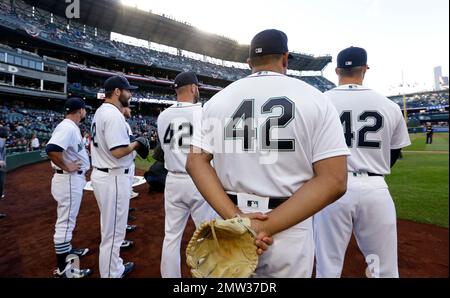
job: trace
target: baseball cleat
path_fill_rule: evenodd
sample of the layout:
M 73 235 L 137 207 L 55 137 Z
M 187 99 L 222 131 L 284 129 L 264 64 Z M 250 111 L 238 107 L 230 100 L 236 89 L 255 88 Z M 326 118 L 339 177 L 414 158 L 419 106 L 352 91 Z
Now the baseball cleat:
M 6 214 L 1 214 L 0 212 L 0 219 L 4 218 L 5 216 L 6 218 Z
M 91 275 L 92 274 L 92 270 L 90 269 L 75 269 L 70 266 L 69 266 L 63 271 L 61 273 L 59 269 L 57 269 L 53 272 L 55 278 L 85 278 Z
M 134 270 L 135 264 L 132 262 L 127 262 L 129 263 L 125 263 L 124 266 L 125 268 L 123 273 L 121 277 L 122 278 L 126 277 L 126 276 Z
M 133 247 L 134 246 L 134 242 L 130 240 L 124 240 L 122 244 L 121 245 L 121 249 L 128 249 Z
M 135 231 L 137 227 L 136 225 L 127 225 L 126 230 L 127 234 L 128 233 Z
M 90 248 L 82 248 L 76 249 L 78 248 L 73 248 L 70 253 L 70 254 L 74 254 L 80 257 L 87 255 L 90 250 L 88 249 Z
M 136 210 L 136 208 L 129 208 L 129 212 L 135 212 Z
M 133 191 L 132 191 L 131 195 L 131 199 L 137 198 L 139 195 L 139 193 L 137 193 Z
M 6 199 L 6 196 L 3 194 L 0 198 L 0 200 L 2 200 Z

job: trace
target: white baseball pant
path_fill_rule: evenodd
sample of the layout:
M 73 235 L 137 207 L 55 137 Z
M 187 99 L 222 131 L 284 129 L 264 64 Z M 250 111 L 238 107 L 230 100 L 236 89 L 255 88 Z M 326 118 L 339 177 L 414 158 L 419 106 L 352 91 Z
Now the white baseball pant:
M 91 178 L 93 189 L 100 210 L 101 238 L 99 264 L 100 274 L 102 278 L 120 278 L 124 271 L 123 261 L 120 257 L 120 247 L 125 237 L 129 208 L 131 182 L 130 175 L 124 173 L 125 169 L 114 170 L 107 173 L 94 169 Z
M 399 276 L 398 269 L 396 213 L 394 204 L 385 181 L 383 177 L 370 177 L 366 175 L 355 177 L 349 172 L 347 193 L 337 201 L 330 205 L 314 216 L 314 234 L 316 245 L 316 277 L 321 278 L 337 278 L 341 276 L 346 250 L 353 231 L 359 247 L 365 257 L 371 277 L 386 277 L 394 278 Z
M 57 220 L 55 225 L 54 242 L 57 254 L 62 254 L 70 252 L 71 248 L 72 233 L 76 225 L 76 222 L 80 207 L 83 194 L 83 190 L 86 184 L 86 176 L 75 173 L 73 174 L 54 174 L 51 185 L 51 192 L 53 197 L 57 203 Z
M 188 174 L 177 174 L 169 172 L 166 179 L 165 192 L 165 236 L 163 244 L 160 270 L 163 278 L 181 278 L 180 256 L 181 242 L 184 231 L 190 214 L 197 228 L 202 223 L 217 217 L 216 213 L 198 191 L 192 180 Z

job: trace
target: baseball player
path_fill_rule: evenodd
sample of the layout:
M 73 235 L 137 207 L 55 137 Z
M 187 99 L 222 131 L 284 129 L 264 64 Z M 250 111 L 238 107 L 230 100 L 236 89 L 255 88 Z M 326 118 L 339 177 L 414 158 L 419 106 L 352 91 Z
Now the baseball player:
M 137 155 L 137 154 L 134 150 L 133 155 L 133 162 L 130 169 L 130 173 L 131 185 L 133 185 L 133 182 L 135 174 L 135 159 Z M 130 107 L 124 107 L 123 110 L 123 114 L 126 120 L 130 119 L 131 117 L 131 111 Z M 122 244 L 121 248 L 128 248 L 134 246 L 134 242 L 130 240 L 125 240 Z M 134 141 L 135 138 L 132 132 L 132 130 L 128 122 L 126 122 L 126 124 L 130 140 L 130 142 Z M 137 227 L 138 226 L 134 225 L 127 224 L 126 231 L 127 233 L 130 232 L 134 231 Z M 132 190 L 134 189 L 131 186 L 131 192 L 130 199 L 136 198 L 136 197 L 140 195 Z M 130 215 L 128 215 L 129 220 L 130 219 Z
M 161 274 L 163 278 L 181 278 L 180 257 L 180 250 L 183 233 L 190 214 L 197 228 L 203 222 L 211 219 L 217 215 L 200 194 L 185 169 L 186 160 L 194 127 L 194 115 L 203 109 L 201 104 L 197 104 L 199 97 L 199 82 L 194 72 L 182 72 L 175 79 L 174 86 L 177 96 L 177 103 L 167 109 L 159 115 L 157 123 L 161 146 L 164 152 L 165 167 L 168 171 L 165 188 L 165 236 L 163 244 L 161 262 Z
M 390 169 L 395 163 L 403 147 L 411 145 L 407 128 L 399 106 L 384 96 L 364 86 L 363 82 L 367 69 L 367 53 L 363 48 L 351 47 L 339 52 L 336 72 L 339 78 L 339 86 L 326 93 L 340 114 L 346 141 L 352 155 L 348 159 L 348 185 L 346 194 L 333 204 L 324 209 L 314 217 L 317 265 L 316 269 L 317 277 L 340 277 L 346 250 L 353 231 L 359 247 L 364 254 L 371 277 L 398 277 L 396 215 L 395 207 L 383 176 L 390 174 Z
M 132 166 L 130 170 L 130 176 L 133 180 L 134 179 L 135 173 L 135 163 L 134 161 L 137 155 L 137 153 L 135 152 L 133 152 L 133 161 Z M 129 107 L 124 107 L 123 112 L 125 119 L 127 120 L 131 119 L 131 108 Z M 132 142 L 135 138 L 132 131 L 130 126 L 128 122 L 126 122 L 127 127 L 130 139 L 130 142 Z M 131 199 L 133 199 L 139 196 L 139 193 L 134 192 L 132 187 L 131 192 Z M 133 181 L 132 179 L 132 183 L 133 185 Z
M 434 130 L 432 125 L 430 124 L 432 123 L 427 123 L 426 128 L 426 144 L 432 144 L 433 142 L 433 138 Z
M 68 260 L 68 256 L 72 254 L 83 256 L 87 254 L 89 250 L 88 248 L 80 249 L 73 249 L 71 243 L 73 230 L 74 230 L 83 194 L 83 190 L 86 184 L 86 173 L 90 167 L 89 157 L 83 143 L 81 132 L 79 126 L 86 116 L 85 103 L 80 98 L 70 98 L 65 104 L 66 117 L 55 129 L 46 147 L 46 151 L 51 161 L 51 165 L 55 172 L 51 185 L 51 192 L 53 197 L 57 203 L 57 220 L 55 226 L 54 241 L 54 245 L 57 258 L 57 268 L 54 272 L 55 277 L 69 277 L 82 278 L 88 276 L 92 273 L 90 269 L 86 269 L 72 268 L 72 263 Z
M 341 196 L 346 191 L 346 157 L 349 153 L 342 133 L 342 129 L 335 109 L 326 97 L 316 89 L 297 79 L 286 76 L 289 56 L 286 33 L 272 29 L 259 32 L 251 42 L 249 63 L 253 74 L 235 82 L 214 96 L 203 108 L 202 125 L 194 134 L 192 151 L 189 155 L 186 167 L 198 189 L 219 215 L 226 219 L 238 216 L 250 217 L 252 226 L 257 235 L 255 242 L 261 255 L 256 272 L 256 277 L 311 277 L 314 259 L 314 243 L 311 216 Z M 212 159 L 214 163 L 214 168 L 209 164 Z
M 92 184 L 101 215 L 101 238 L 99 262 L 100 274 L 102 278 L 121 278 L 129 274 L 134 268 L 134 263 L 130 262 L 125 264 L 120 257 L 120 248 L 125 238 L 129 208 L 131 184 L 130 173 L 134 157 L 133 152 L 141 146 L 139 142 L 130 142 L 129 134 L 125 119 L 122 113 L 122 109 L 129 106 L 129 102 L 131 98 L 131 91 L 138 88 L 131 86 L 126 78 L 122 76 L 114 76 L 105 81 L 104 85 L 105 93 L 105 101 L 96 112 L 92 121 L 91 132 L 92 137 L 91 148 L 93 171 L 91 177 Z

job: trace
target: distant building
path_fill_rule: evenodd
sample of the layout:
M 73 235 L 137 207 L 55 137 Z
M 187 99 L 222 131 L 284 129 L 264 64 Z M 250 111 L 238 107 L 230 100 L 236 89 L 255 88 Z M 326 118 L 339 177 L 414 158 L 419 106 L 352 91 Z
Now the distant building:
M 442 75 L 440 78 L 440 85 L 441 89 L 448 89 L 449 87 L 449 77 L 447 76 L 443 77 Z
M 434 75 L 434 90 L 436 91 L 441 90 L 441 86 L 440 79 L 442 76 L 442 67 L 440 66 L 438 66 L 433 69 Z

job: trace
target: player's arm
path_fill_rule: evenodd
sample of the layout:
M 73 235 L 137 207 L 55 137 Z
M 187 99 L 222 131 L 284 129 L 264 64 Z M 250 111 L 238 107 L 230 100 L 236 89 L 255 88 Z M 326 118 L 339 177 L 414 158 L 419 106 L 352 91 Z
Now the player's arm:
M 266 220 L 268 216 L 264 214 L 260 213 L 243 214 L 239 208 L 232 202 L 224 190 L 223 186 L 219 179 L 215 170 L 210 163 L 213 158 L 213 155 L 195 146 L 191 146 L 191 152 L 188 156 L 186 165 L 186 169 L 201 194 L 214 210 L 224 219 L 229 219 L 238 215 L 252 219 L 256 219 L 262 221 Z M 264 234 L 259 236 L 255 243 L 258 248 L 257 250 L 258 254 L 262 254 L 264 250 L 268 250 L 268 245 L 272 244 L 273 240 L 270 235 Z
M 130 141 L 129 129 L 125 120 L 119 117 L 115 118 L 107 118 L 105 126 L 108 128 L 104 130 L 105 134 L 105 140 L 108 147 L 111 153 L 116 159 L 120 159 L 130 154 L 136 150 L 138 150 L 140 145 L 137 141 L 131 142 Z
M 401 153 L 401 149 L 391 149 L 390 153 L 391 157 L 390 167 L 393 168 L 397 161 L 400 157 Z
M 72 172 L 79 171 L 81 168 L 82 163 L 80 161 L 73 163 L 66 163 L 63 158 L 63 153 L 64 149 L 63 148 L 53 144 L 48 144 L 46 147 L 46 151 L 48 156 L 53 163 L 57 166 L 64 171 L 71 173 Z
M 115 158 L 120 159 L 130 154 L 139 148 L 140 144 L 137 142 L 132 142 L 131 144 L 127 145 L 118 146 L 114 148 L 110 149 L 111 153 Z
M 314 173 L 314 177 L 297 190 L 291 198 L 275 209 L 269 214 L 269 218 L 265 221 L 253 221 L 251 226 L 255 226 L 257 231 L 270 235 L 274 235 L 295 225 L 307 219 L 328 205 L 334 202 L 338 199 L 346 192 L 347 186 L 347 160 L 346 156 L 338 156 L 319 161 L 313 164 Z
M 396 106 L 395 114 L 397 121 L 394 127 L 393 134 L 391 140 L 390 149 L 390 155 L 391 159 L 390 163 L 391 169 L 395 165 L 396 161 L 400 158 L 402 149 L 411 145 L 409 134 L 406 122 L 403 117 L 403 115 L 399 107 Z
M 186 166 L 187 171 L 193 180 L 199 191 L 208 202 L 222 218 L 227 219 L 234 218 L 237 214 L 241 214 L 239 208 L 230 200 L 223 187 L 215 171 L 210 162 L 213 158 L 213 155 L 192 145 L 191 148 L 191 152 L 188 156 Z

